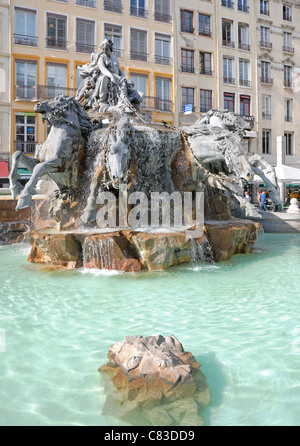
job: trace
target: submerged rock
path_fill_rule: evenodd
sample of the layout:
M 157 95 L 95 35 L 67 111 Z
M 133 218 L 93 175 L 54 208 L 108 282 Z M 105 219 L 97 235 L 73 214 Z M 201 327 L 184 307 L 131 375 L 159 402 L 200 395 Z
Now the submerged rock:
M 170 425 L 191 426 L 203 425 L 203 421 L 198 412 L 210 403 L 210 392 L 207 386 L 205 377 L 200 370 L 200 365 L 191 353 L 185 351 L 182 345 L 175 336 L 166 336 L 158 335 L 145 337 L 127 336 L 124 342 L 118 342 L 110 347 L 108 355 L 109 362 L 99 368 L 99 372 L 103 373 L 109 377 L 108 394 L 105 406 L 105 411 L 134 424 L 138 424 L 142 421 L 148 425 Z

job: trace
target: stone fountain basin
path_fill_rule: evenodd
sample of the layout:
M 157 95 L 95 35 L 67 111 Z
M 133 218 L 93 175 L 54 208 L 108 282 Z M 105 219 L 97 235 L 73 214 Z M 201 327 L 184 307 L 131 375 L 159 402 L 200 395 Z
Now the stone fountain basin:
M 90 230 L 58 231 L 54 229 L 45 229 L 31 232 L 30 237 L 32 248 L 28 260 L 33 263 L 47 264 L 68 269 L 83 268 L 91 268 L 122 271 L 127 272 L 139 272 L 143 270 L 158 271 L 165 270 L 172 266 L 206 260 L 218 262 L 228 260 L 235 254 L 244 254 L 250 252 L 259 236 L 262 227 L 260 223 L 248 220 L 233 219 L 226 221 L 206 221 L 204 229 L 204 234 L 199 238 L 192 239 L 187 237 L 184 230 L 177 231 L 172 229 L 164 230 L 133 230 L 127 229 L 119 230 Z

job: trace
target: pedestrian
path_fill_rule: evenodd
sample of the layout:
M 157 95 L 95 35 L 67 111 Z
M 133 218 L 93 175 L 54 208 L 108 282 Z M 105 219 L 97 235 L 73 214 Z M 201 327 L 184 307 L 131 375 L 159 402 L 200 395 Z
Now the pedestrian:
M 263 211 L 267 211 L 266 202 L 267 201 L 266 196 L 266 191 L 262 191 L 259 195 L 260 210 Z
M 246 191 L 245 192 L 245 197 L 248 201 L 249 202 L 251 203 L 251 198 L 248 190 Z

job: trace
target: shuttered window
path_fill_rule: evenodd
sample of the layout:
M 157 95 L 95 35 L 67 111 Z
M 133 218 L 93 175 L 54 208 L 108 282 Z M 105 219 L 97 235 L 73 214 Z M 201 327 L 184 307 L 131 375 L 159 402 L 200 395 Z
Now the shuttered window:
M 67 19 L 65 16 L 61 16 L 54 14 L 47 14 L 47 47 L 53 47 L 57 48 L 66 49 L 67 45 L 67 39 L 66 37 L 67 33 Z
M 76 51 L 81 52 L 85 52 L 89 53 L 95 51 L 95 22 L 88 20 L 80 19 L 76 18 Z
M 147 61 L 147 32 L 145 31 L 135 29 L 131 29 L 131 58 L 135 60 L 138 60 Z

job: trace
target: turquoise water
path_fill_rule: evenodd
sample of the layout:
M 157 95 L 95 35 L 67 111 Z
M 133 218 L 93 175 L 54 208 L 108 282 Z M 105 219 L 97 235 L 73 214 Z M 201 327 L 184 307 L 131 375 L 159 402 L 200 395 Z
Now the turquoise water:
M 201 364 L 212 394 L 212 404 L 203 415 L 206 425 L 300 425 L 300 301 L 299 297 L 300 235 L 270 235 L 264 234 L 257 243 L 257 250 L 253 255 L 235 256 L 232 261 L 216 265 L 191 265 L 162 272 L 136 274 L 97 274 L 84 271 L 49 271 L 27 262 L 29 247 L 23 245 L 0 248 L 0 332 L 3 348 L 5 332 L 5 352 L 0 353 L 0 425 L 123 425 L 117 419 L 101 414 L 105 398 L 102 378 L 97 369 L 105 363 L 109 346 L 118 341 L 123 341 L 126 335 L 174 334 Z

